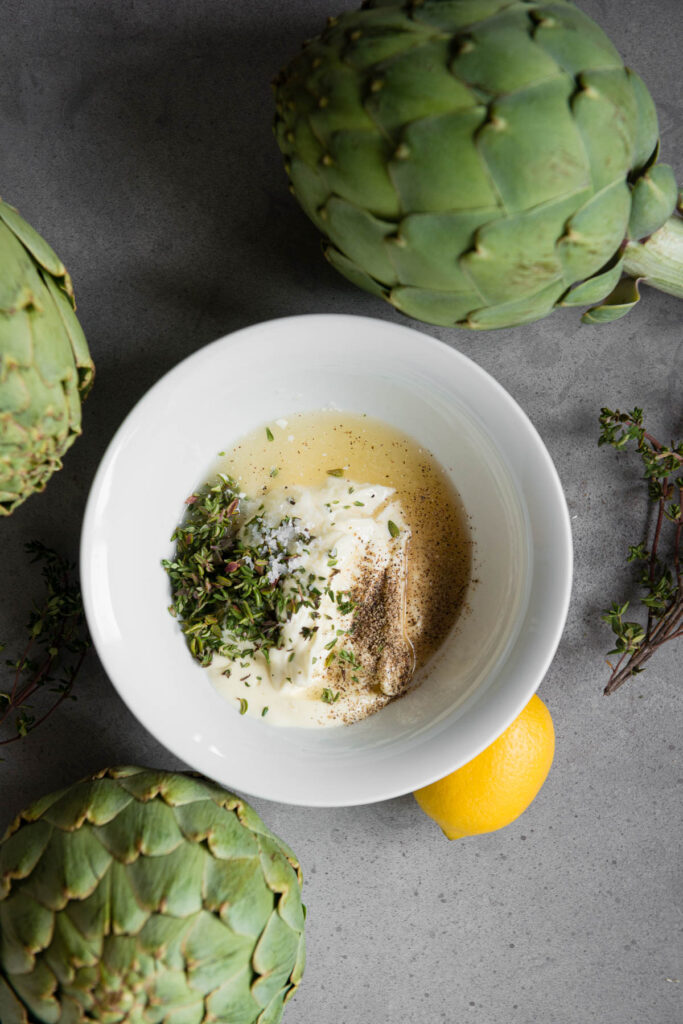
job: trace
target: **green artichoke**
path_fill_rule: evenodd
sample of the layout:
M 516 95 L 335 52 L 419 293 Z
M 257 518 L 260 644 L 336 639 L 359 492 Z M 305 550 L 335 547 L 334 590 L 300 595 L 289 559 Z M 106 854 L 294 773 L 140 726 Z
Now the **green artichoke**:
M 75 314 L 75 304 L 70 277 L 59 258 L 35 230 L 21 218 L 15 209 L 0 200 L 0 516 L 8 515 L 32 493 L 43 490 L 52 473 L 62 467 L 61 458 L 81 432 L 81 403 L 92 383 L 94 368 L 85 337 Z
M 428 323 L 483 329 L 510 326 L 540 319 L 557 307 L 605 302 L 583 318 L 593 321 L 615 319 L 637 302 L 638 279 L 683 297 L 683 219 L 674 217 L 644 246 L 637 242 L 663 226 L 676 207 L 677 187 L 671 167 L 658 163 L 658 125 L 653 101 L 641 79 L 625 67 L 610 40 L 592 20 L 564 0 L 370 0 L 361 10 L 330 19 L 321 35 L 310 41 L 275 81 L 276 107 L 275 131 L 294 193 L 309 217 L 327 238 L 326 257 L 350 281 L 387 300 L 401 312 Z M 634 275 L 618 285 L 623 270 Z
M 276 1024 L 303 974 L 305 951 L 300 869 L 295 857 L 242 799 L 199 777 L 127 767 L 107 770 L 38 801 L 19 816 L 0 843 L 0 1021 L 4 1024 L 81 1024 L 86 1021 L 107 1024 Z

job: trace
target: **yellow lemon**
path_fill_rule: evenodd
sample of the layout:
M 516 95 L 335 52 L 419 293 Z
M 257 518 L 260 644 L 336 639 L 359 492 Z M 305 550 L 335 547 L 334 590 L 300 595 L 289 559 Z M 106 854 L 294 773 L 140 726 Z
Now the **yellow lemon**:
M 495 741 L 471 761 L 444 778 L 414 792 L 414 796 L 424 812 L 436 821 L 450 840 L 494 831 L 511 823 L 529 806 L 543 785 L 552 764 L 555 740 L 552 720 L 548 709 L 538 696 L 534 695 L 519 715 Z

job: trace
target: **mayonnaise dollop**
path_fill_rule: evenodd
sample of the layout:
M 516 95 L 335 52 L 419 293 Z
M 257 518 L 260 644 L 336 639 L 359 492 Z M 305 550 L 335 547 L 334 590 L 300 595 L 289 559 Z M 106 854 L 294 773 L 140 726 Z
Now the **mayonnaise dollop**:
M 234 659 L 216 656 L 208 670 L 216 690 L 245 714 L 267 717 L 268 723 L 292 726 L 335 726 L 362 718 L 400 692 L 407 672 L 412 672 L 412 648 L 405 632 L 406 555 L 411 532 L 393 488 L 355 482 L 332 474 L 321 487 L 288 487 L 270 490 L 259 502 L 244 501 L 243 539 L 253 541 L 248 523 L 257 509 L 264 525 L 259 541 L 276 530 L 280 553 L 285 545 L 288 556 L 275 555 L 267 568 L 272 581 L 295 590 L 298 580 L 314 578 L 321 595 L 317 609 L 303 604 L 282 626 L 280 647 Z M 391 615 L 379 615 L 380 607 L 391 610 Z M 311 540 L 299 539 L 305 530 Z M 385 655 L 391 649 L 393 660 Z

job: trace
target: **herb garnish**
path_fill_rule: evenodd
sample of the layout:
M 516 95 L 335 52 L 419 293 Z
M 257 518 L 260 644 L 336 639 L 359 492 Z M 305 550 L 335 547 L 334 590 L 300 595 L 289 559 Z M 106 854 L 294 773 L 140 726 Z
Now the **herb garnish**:
M 64 700 L 73 699 L 72 689 L 90 644 L 75 567 L 72 563 L 38 541 L 26 543 L 25 549 L 35 563 L 42 562 L 41 574 L 46 587 L 46 593 L 41 605 L 35 604 L 27 622 L 28 640 L 19 658 L 7 660 L 6 664 L 13 672 L 11 689 L 0 693 L 0 727 L 13 722 L 14 735 L 0 740 L 0 746 L 19 740 L 47 719 Z M 41 689 L 53 695 L 45 710 L 37 711 L 31 700 Z
M 615 666 L 608 662 L 612 671 L 604 693 L 611 694 L 632 676 L 640 672 L 658 647 L 669 640 L 683 636 L 683 597 L 681 557 L 683 474 L 683 440 L 665 447 L 643 428 L 643 411 L 637 407 L 628 413 L 602 408 L 600 418 L 601 432 L 598 445 L 609 444 L 619 451 L 633 441 L 643 462 L 650 501 L 654 504 L 655 524 L 650 550 L 647 546 L 647 540 L 629 547 L 627 561 L 644 563 L 639 575 L 639 583 L 647 594 L 642 600 L 648 611 L 645 628 L 639 622 L 623 620 L 630 603 L 614 603 L 602 616 L 616 636 L 615 647 L 607 655 L 620 654 Z M 670 564 L 658 555 L 666 522 L 673 524 Z
M 274 440 L 274 436 L 272 432 L 269 427 L 266 427 L 266 436 L 268 441 L 271 442 Z
M 389 532 L 392 538 L 397 538 L 400 533 L 400 529 L 393 521 L 389 520 L 387 524 Z
M 340 661 L 346 662 L 356 669 L 361 667 L 361 663 L 352 652 L 345 649 L 339 651 L 338 657 Z
M 267 524 L 259 511 L 244 523 L 249 504 L 233 479 L 221 473 L 215 480 L 190 496 L 186 516 L 171 536 L 176 544 L 175 558 L 161 562 L 170 577 L 173 601 L 168 611 L 178 619 L 193 657 L 204 666 L 210 665 L 215 652 L 230 658 L 245 657 L 261 650 L 268 661 L 268 650 L 279 645 L 282 625 L 303 606 L 318 608 L 321 593 L 308 582 L 291 549 L 311 541 L 311 537 L 299 519 L 286 517 L 274 526 Z
M 337 478 L 343 477 L 344 473 L 343 468 L 336 468 L 327 471 L 327 475 L 334 477 L 339 477 Z
M 334 692 L 329 688 L 323 688 L 321 696 L 321 700 L 326 703 L 332 704 L 339 700 L 340 696 L 340 692 Z

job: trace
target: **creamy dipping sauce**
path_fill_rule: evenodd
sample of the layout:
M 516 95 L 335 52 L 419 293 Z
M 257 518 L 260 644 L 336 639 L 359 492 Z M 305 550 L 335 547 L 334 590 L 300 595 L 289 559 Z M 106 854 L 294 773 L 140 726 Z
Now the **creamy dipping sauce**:
M 446 474 L 429 453 L 404 434 L 377 420 L 354 414 L 326 411 L 287 416 L 252 432 L 222 458 L 216 470 L 233 478 L 245 496 L 244 524 L 257 506 L 264 523 L 275 528 L 288 516 L 307 531 L 308 540 L 284 537 L 286 560 L 275 556 L 267 568 L 273 580 L 296 568 L 290 583 L 315 575 L 322 595 L 317 610 L 304 605 L 283 625 L 279 647 L 233 659 L 215 655 L 208 671 L 215 688 L 242 713 L 263 717 L 269 724 L 316 727 L 348 724 L 369 715 L 406 691 L 454 626 L 471 576 L 471 544 L 465 511 Z

